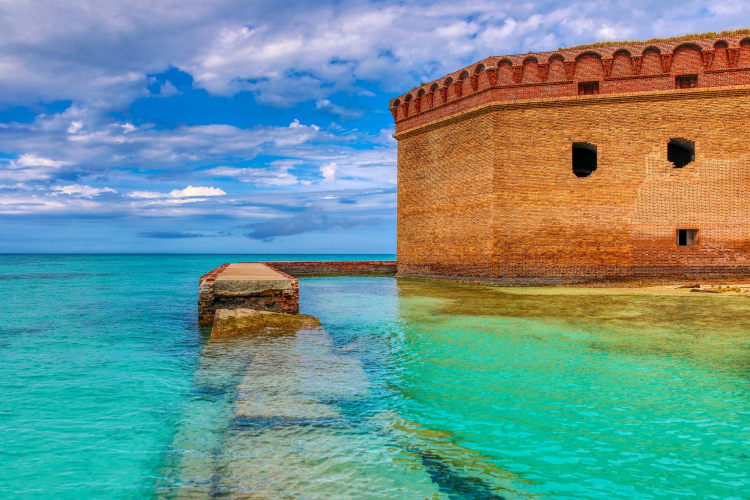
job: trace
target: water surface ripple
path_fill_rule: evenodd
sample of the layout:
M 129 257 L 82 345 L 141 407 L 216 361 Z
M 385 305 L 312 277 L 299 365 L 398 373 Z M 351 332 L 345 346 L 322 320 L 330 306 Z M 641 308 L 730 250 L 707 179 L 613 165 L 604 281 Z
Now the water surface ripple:
M 302 278 L 302 311 L 321 317 L 323 327 L 283 336 L 249 337 L 215 342 L 196 326 L 197 276 L 223 262 L 268 258 L 261 256 L 7 256 L 0 260 L 0 382 L 0 496 L 4 498 L 213 498 L 631 498 L 747 498 L 750 490 L 750 297 L 656 294 L 611 290 L 545 289 L 500 289 L 377 278 Z

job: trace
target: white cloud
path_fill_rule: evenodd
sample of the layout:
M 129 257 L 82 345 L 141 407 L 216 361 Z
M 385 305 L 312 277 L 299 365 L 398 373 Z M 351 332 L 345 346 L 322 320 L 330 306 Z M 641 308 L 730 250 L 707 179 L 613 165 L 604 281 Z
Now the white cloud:
M 84 122 L 77 120 L 70 122 L 70 125 L 67 130 L 68 134 L 74 134 L 81 130 L 83 127 L 83 123 Z
M 286 3 L 187 0 L 70 2 L 39 0 L 32 2 L 3 2 L 1 8 L 0 83 L 3 102 L 32 102 L 71 99 L 104 108 L 127 106 L 134 99 L 148 94 L 149 75 L 175 67 L 191 73 L 197 86 L 225 96 L 241 90 L 252 90 L 262 102 L 288 106 L 300 101 L 324 99 L 341 90 L 357 92 L 363 79 L 398 92 L 424 78 L 429 80 L 485 56 L 540 49 L 540 44 L 577 44 L 597 38 L 648 38 L 666 33 L 729 29 L 750 13 L 750 3 L 732 0 L 668 1 L 646 7 L 614 1 L 590 2 L 579 0 L 565 3 L 458 0 L 449 2 L 434 0 L 412 3 L 398 1 Z M 178 90 L 167 80 L 159 88 L 160 96 L 174 95 Z
M 86 198 L 92 198 L 104 193 L 117 193 L 117 190 L 107 187 L 101 188 L 97 188 L 86 185 L 74 184 L 69 185 L 59 186 L 54 186 L 50 189 L 58 193 Z
M 335 162 L 331 162 L 326 164 L 321 167 L 321 174 L 327 182 L 333 182 L 336 180 L 337 172 L 337 166 Z
M 243 168 L 222 166 L 206 170 L 202 173 L 214 177 L 222 177 L 235 178 L 243 182 L 266 186 L 290 186 L 298 183 L 299 179 L 293 174 L 289 172 L 295 162 L 283 164 L 274 161 L 271 168 L 253 168 L 247 167 Z
M 190 185 L 183 189 L 175 189 L 168 193 L 152 191 L 143 191 L 139 190 L 128 192 L 127 197 L 135 199 L 153 200 L 158 199 L 177 198 L 177 200 L 167 200 L 171 203 L 189 203 L 192 201 L 185 198 L 208 197 L 223 196 L 227 193 L 219 188 L 214 187 L 196 186 Z
M 0 163 L 0 180 L 21 182 L 46 180 L 51 178 L 55 172 L 62 167 L 70 164 L 70 162 L 55 160 L 27 153 L 21 155 L 17 158 L 9 161 L 4 164 Z
M 17 159 L 0 161 L 0 181 L 23 182 L 33 180 L 47 180 L 61 173 L 66 174 L 66 179 L 71 179 L 72 175 L 99 174 L 121 166 L 132 168 L 134 163 L 146 169 L 177 170 L 184 171 L 232 160 L 246 161 L 260 154 L 277 154 L 281 149 L 298 147 L 312 141 L 333 139 L 329 132 L 323 132 L 316 124 L 305 124 L 296 119 L 287 126 L 272 126 L 260 125 L 244 128 L 223 124 L 211 124 L 159 129 L 149 124 L 135 124 L 115 120 L 107 113 L 95 108 L 73 106 L 61 113 L 40 115 L 33 123 L 7 123 L 3 129 L 3 152 L 18 155 Z
M 59 168 L 67 163 L 66 162 L 54 160 L 37 156 L 33 154 L 23 154 L 14 162 L 19 167 L 42 167 Z
M 226 192 L 219 188 L 199 186 L 189 186 L 180 190 L 175 189 L 169 193 L 171 197 L 177 198 L 181 198 L 205 196 L 221 196 L 226 195 Z
M 347 108 L 334 104 L 328 99 L 318 99 L 316 102 L 316 109 L 339 117 L 343 119 L 347 119 L 356 118 L 362 116 L 363 112 L 359 110 L 355 110 Z
M 563 4 L 477 0 L 398 2 L 394 0 L 350 2 L 283 3 L 193 0 L 68 2 L 40 0 L 33 2 L 0 2 L 0 87 L 0 104 L 20 105 L 71 99 L 73 103 L 65 112 L 41 114 L 33 122 L 0 124 L 3 134 L 2 152 L 12 159 L 0 159 L 0 179 L 5 213 L 109 211 L 159 216 L 202 214 L 267 216 L 278 199 L 279 188 L 298 205 L 323 203 L 348 209 L 393 210 L 396 177 L 393 127 L 371 133 L 310 123 L 306 114 L 286 125 L 264 125 L 262 110 L 243 127 L 220 123 L 160 126 L 145 123 L 127 108 L 137 97 L 172 97 L 180 91 L 167 79 L 152 93 L 156 79 L 149 76 L 173 68 L 191 73 L 194 87 L 222 96 L 250 90 L 261 104 L 288 106 L 307 101 L 300 114 L 313 107 L 338 119 L 358 117 L 361 112 L 341 105 L 358 96 L 356 106 L 384 123 L 372 128 L 388 127 L 386 103 L 370 99 L 384 91 L 396 94 L 484 57 L 583 43 L 598 38 L 646 38 L 683 32 L 728 29 L 750 13 L 750 3 L 727 0 L 664 2 L 644 8 L 607 0 L 598 3 L 576 0 Z M 236 193 L 226 186 L 245 182 Z
M 132 191 L 126 195 L 131 198 L 142 199 L 152 199 L 161 198 L 167 196 L 165 193 L 156 192 L 152 191 Z
M 22 183 L 18 183 L 14 184 L 0 184 L 0 189 L 5 190 L 21 191 L 25 191 L 32 190 L 32 188 L 26 184 Z

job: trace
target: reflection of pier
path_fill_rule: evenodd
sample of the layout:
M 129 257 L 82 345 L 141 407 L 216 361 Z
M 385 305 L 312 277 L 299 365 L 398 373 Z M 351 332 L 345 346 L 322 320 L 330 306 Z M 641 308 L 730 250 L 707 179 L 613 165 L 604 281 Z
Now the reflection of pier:
M 243 498 L 516 498 L 517 477 L 499 469 L 478 453 L 456 444 L 449 434 L 428 429 L 403 419 L 396 411 L 377 408 L 377 388 L 373 386 L 359 357 L 350 353 L 346 345 L 337 349 L 330 334 L 320 327 L 285 335 L 254 335 L 222 341 L 211 340 L 205 345 L 195 377 L 196 395 L 180 423 L 166 468 L 168 482 L 157 486 L 157 496 L 168 498 L 199 498 L 216 497 Z
M 317 323 L 292 329 L 264 329 L 261 333 L 224 337 L 212 335 L 204 345 L 195 373 L 194 396 L 184 410 L 163 465 L 163 479 L 156 484 L 155 496 L 162 498 L 395 498 L 526 498 L 524 481 L 503 470 L 479 452 L 461 445 L 451 432 L 427 427 L 390 399 L 395 388 L 381 379 L 383 366 L 367 357 L 378 352 L 377 346 L 360 343 L 366 338 L 394 353 L 393 338 L 369 332 L 357 340 L 332 334 Z M 211 292 L 222 299 L 250 297 L 249 291 L 289 290 L 293 274 L 302 276 L 335 271 L 343 275 L 393 274 L 395 263 L 369 264 L 352 273 L 352 263 L 306 267 L 304 263 L 274 264 L 263 269 L 264 264 L 224 266 L 201 279 L 203 295 L 211 278 Z M 342 293 L 356 295 L 364 280 L 315 280 L 307 285 L 312 289 L 333 285 Z M 214 327 L 223 322 L 222 313 L 248 314 L 245 307 L 227 311 L 220 307 Z M 392 315 L 397 309 L 375 307 L 379 311 Z M 393 287 L 391 279 L 375 286 Z M 304 315 L 274 314 L 294 319 Z M 386 297 L 372 296 L 393 306 Z M 365 280 L 371 284 L 382 280 Z
M 234 309 L 243 308 L 274 312 L 295 314 L 299 312 L 299 291 L 296 276 L 393 276 L 396 272 L 396 261 L 305 261 L 280 262 L 248 262 L 225 264 L 207 273 L 200 278 L 199 312 L 199 324 L 204 325 L 212 325 L 216 309 Z

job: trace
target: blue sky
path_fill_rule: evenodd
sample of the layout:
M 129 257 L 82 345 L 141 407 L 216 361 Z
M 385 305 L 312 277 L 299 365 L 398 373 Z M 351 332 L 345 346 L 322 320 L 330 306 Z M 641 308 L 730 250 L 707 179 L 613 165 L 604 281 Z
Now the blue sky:
M 743 1 L 522 1 L 326 2 L 168 1 L 150 0 L 75 2 L 0 2 L 0 230 L 0 252 L 98 252 L 395 253 L 396 151 L 388 98 L 487 56 L 551 49 L 598 40 L 637 39 L 750 26 L 750 3 Z

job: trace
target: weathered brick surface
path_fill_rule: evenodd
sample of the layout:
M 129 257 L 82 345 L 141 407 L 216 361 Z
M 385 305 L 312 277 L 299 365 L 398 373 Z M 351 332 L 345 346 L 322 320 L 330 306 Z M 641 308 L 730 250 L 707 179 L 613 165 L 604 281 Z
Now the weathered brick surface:
M 215 298 L 214 291 L 214 285 L 216 278 L 229 264 L 225 263 L 200 277 L 199 282 L 199 299 L 198 303 L 199 325 L 209 325 L 213 323 L 216 308 L 214 305 Z
M 270 262 L 266 262 L 266 264 L 278 271 L 293 276 L 319 276 L 374 275 L 396 275 L 396 261 L 276 261 Z
M 273 268 L 277 271 L 291 279 L 291 290 L 266 290 L 256 293 L 249 293 L 245 295 L 224 296 L 214 293 L 214 287 L 216 279 L 230 264 L 226 263 L 203 275 L 199 281 L 198 317 L 200 325 L 211 325 L 214 320 L 216 310 L 223 308 L 230 309 L 247 308 L 273 312 L 295 314 L 299 313 L 299 287 L 297 279 Z
M 675 89 L 675 76 L 689 74 L 698 75 L 697 88 L 733 86 L 750 84 L 750 36 L 740 35 L 727 37 L 561 50 L 557 51 L 487 58 L 435 81 L 424 84 L 392 100 L 390 106 L 396 122 L 396 132 L 399 133 L 488 103 L 577 96 L 579 82 L 598 81 L 600 94 L 612 94 Z
M 421 122 L 401 120 L 398 134 L 398 275 L 449 277 L 523 284 L 632 279 L 710 278 L 715 279 L 750 277 L 750 130 L 746 124 L 750 111 L 750 85 L 674 90 L 673 75 L 661 90 L 657 79 L 647 79 L 655 88 L 644 91 L 585 96 L 490 101 L 446 115 L 423 113 Z M 699 73 L 699 80 L 718 64 L 715 53 L 707 58 L 687 46 L 670 51 L 669 70 Z M 589 142 L 598 147 L 598 168 L 589 177 L 577 178 L 571 171 L 572 142 Z M 671 137 L 695 140 L 696 160 L 679 170 L 667 161 L 667 143 Z M 577 59 L 582 64 L 566 70 L 588 81 L 596 70 L 598 57 L 588 55 Z M 750 64 L 750 41 L 730 40 L 729 49 L 738 48 L 733 64 Z M 697 246 L 677 247 L 676 229 L 699 229 Z M 631 64 L 614 48 L 610 71 L 616 74 Z M 667 64 L 647 53 L 639 63 L 642 71 L 654 64 Z M 561 75 L 564 65 L 546 73 Z M 749 76 L 742 71 L 727 74 Z

